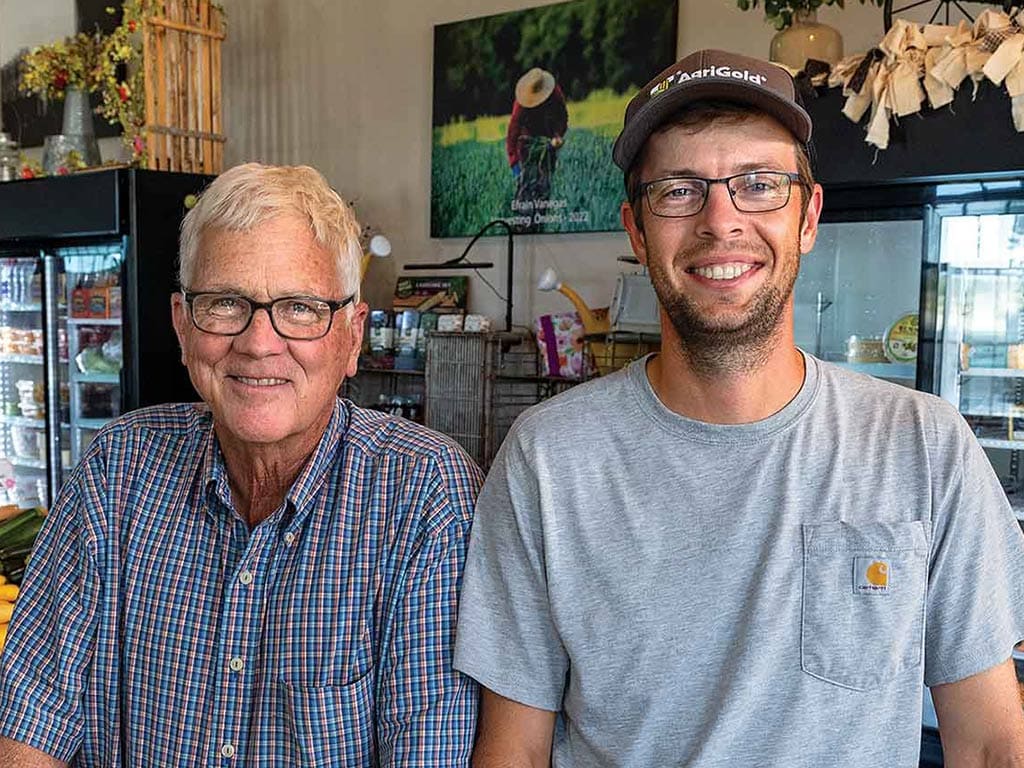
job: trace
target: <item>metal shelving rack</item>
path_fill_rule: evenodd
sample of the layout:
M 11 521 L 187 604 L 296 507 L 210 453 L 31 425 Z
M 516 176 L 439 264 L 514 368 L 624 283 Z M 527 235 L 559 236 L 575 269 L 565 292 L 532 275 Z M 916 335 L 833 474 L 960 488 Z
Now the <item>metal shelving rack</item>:
M 518 415 L 528 408 L 579 383 L 575 380 L 540 375 L 537 346 L 528 334 L 510 333 L 473 334 L 432 332 L 427 337 L 424 405 L 426 426 L 452 436 L 485 470 L 490 466 L 498 449 Z

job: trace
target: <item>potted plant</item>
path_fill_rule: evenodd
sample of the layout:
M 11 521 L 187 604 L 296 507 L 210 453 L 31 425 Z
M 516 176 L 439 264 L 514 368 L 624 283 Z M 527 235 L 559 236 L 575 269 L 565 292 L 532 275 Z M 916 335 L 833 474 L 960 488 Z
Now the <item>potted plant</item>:
M 69 100 L 75 102 L 77 111 L 90 119 L 88 129 L 91 134 L 91 117 L 88 111 L 88 93 L 99 93 L 101 101 L 96 111 L 112 124 L 120 125 L 123 139 L 133 164 L 145 165 L 146 158 L 145 75 L 143 65 L 143 27 L 162 5 L 162 0 L 124 0 L 119 5 L 105 8 L 109 15 L 120 14 L 120 22 L 109 35 L 82 33 L 50 45 L 40 46 L 22 56 L 20 89 L 25 93 L 38 95 L 45 100 L 65 99 L 65 134 L 77 134 L 78 130 L 69 130 L 68 117 L 70 111 Z M 223 13 L 220 3 L 210 3 L 210 7 Z M 82 114 L 80 104 L 86 105 Z
M 103 35 L 81 33 L 49 45 L 38 46 L 23 55 L 20 88 L 24 93 L 37 95 L 46 100 L 63 100 L 68 90 L 90 93 L 96 91 L 102 82 L 102 60 L 104 49 Z
M 24 93 L 37 95 L 45 100 L 64 100 L 62 132 L 59 136 L 47 137 L 44 152 L 44 166 L 51 174 L 69 166 L 68 156 L 74 151 L 79 155 L 76 161 L 88 165 L 99 164 L 100 156 L 93 128 L 89 94 L 98 90 L 102 81 L 102 61 L 104 57 L 104 37 L 98 32 L 94 34 L 80 33 L 51 44 L 36 47 L 22 57 L 20 88 Z
M 775 29 L 781 31 L 804 19 L 808 19 L 815 15 L 818 8 L 825 5 L 829 6 L 836 5 L 841 8 L 845 7 L 845 0 L 764 0 L 765 18 Z M 737 0 L 737 6 L 742 10 L 746 11 L 757 7 L 761 4 L 761 0 Z M 879 7 L 884 6 L 884 0 L 859 0 L 862 4 L 869 2 Z
M 812 59 L 833 65 L 843 57 L 843 44 L 841 34 L 833 27 L 817 22 L 816 10 L 823 5 L 836 5 L 843 8 L 846 0 L 764 0 L 765 19 L 778 31 L 771 41 L 769 58 L 775 62 L 783 64 L 794 70 L 803 70 L 808 59 Z M 744 11 L 760 6 L 760 0 L 737 0 L 738 7 Z M 886 0 L 860 0 L 861 4 L 869 2 L 881 7 Z

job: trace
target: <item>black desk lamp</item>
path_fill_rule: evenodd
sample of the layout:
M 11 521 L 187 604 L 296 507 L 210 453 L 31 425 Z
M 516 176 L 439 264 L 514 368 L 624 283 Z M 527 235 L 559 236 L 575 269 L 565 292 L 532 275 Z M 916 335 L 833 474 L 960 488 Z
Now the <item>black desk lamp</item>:
M 405 270 L 473 269 L 491 268 L 495 265 L 491 262 L 467 262 L 463 260 L 479 238 L 494 226 L 504 227 L 507 235 L 507 263 L 505 332 L 511 332 L 512 326 L 513 255 L 514 257 L 513 229 L 505 220 L 497 219 L 486 223 L 472 238 L 460 256 L 444 262 L 428 263 L 415 263 L 403 265 Z

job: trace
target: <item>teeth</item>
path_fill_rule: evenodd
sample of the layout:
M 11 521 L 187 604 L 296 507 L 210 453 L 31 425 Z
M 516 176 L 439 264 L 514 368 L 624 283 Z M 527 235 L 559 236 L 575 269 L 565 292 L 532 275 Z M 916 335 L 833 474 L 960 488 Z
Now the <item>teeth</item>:
M 286 383 L 286 380 L 274 378 L 253 378 L 238 376 L 237 379 L 242 382 L 250 386 L 269 386 L 278 385 Z
M 692 272 L 706 278 L 716 280 L 728 280 L 736 278 L 753 268 L 753 264 L 741 263 L 730 263 L 728 264 L 718 264 L 711 267 L 699 267 L 693 268 Z

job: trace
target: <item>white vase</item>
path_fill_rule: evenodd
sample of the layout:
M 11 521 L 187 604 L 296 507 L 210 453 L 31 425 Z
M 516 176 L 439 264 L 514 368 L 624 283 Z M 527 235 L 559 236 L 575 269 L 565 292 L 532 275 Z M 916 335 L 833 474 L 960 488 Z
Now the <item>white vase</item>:
M 770 50 L 770 60 L 787 66 L 795 70 L 802 70 L 808 58 L 823 61 L 833 65 L 843 57 L 843 44 L 841 35 L 835 28 L 817 21 L 816 10 L 797 11 L 792 25 L 776 34 L 771 41 Z

